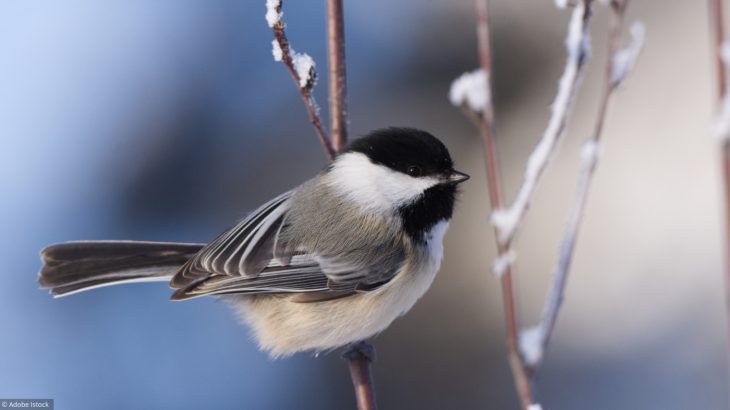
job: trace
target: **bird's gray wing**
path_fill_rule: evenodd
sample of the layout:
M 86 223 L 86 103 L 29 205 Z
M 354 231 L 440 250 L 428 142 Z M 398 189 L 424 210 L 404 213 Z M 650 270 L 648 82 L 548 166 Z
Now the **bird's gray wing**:
M 286 216 L 289 206 L 288 202 L 291 190 L 269 201 L 251 213 L 236 225 L 222 234 L 205 246 L 178 271 L 170 282 L 171 287 L 178 289 L 177 295 L 181 296 L 189 289 L 210 278 L 220 276 L 238 278 L 256 278 L 271 262 L 274 258 L 275 241 L 281 228 L 285 222 Z M 288 256 L 281 256 L 285 261 Z
M 274 260 L 255 277 L 235 276 L 220 274 L 212 274 L 186 288 L 180 289 L 173 295 L 173 299 L 184 299 L 206 295 L 243 294 L 294 294 L 293 302 L 316 302 L 344 297 L 359 292 L 371 291 L 389 282 L 398 271 L 398 267 L 362 268 L 350 265 L 349 269 L 339 271 L 335 274 L 327 274 L 320 264 L 323 258 L 305 254 L 297 254 L 290 258 L 285 266 Z
M 176 299 L 181 299 L 206 295 L 239 294 L 288 293 L 300 293 L 329 291 L 327 278 L 322 272 L 318 264 L 306 255 L 298 255 L 291 258 L 286 266 L 274 261 L 268 266 L 256 277 L 234 276 L 214 274 L 188 288 L 183 292 L 178 291 L 174 297 Z
M 178 271 L 169 284 L 177 289 L 172 299 L 180 299 L 215 294 L 296 293 L 307 294 L 301 301 L 317 301 L 346 296 L 358 291 L 369 291 L 385 284 L 395 275 L 405 257 L 405 253 L 400 247 L 374 242 L 361 241 L 357 247 L 330 254 L 316 250 L 314 246 L 303 243 L 291 243 L 291 239 L 282 240 L 282 231 L 286 230 L 291 192 L 287 192 L 263 205 L 203 248 Z

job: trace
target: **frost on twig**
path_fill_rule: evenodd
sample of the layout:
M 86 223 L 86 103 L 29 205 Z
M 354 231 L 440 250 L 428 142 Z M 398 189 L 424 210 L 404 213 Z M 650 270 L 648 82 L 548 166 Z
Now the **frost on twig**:
M 616 52 L 612 57 L 611 80 L 611 86 L 616 87 L 623 81 L 627 74 L 633 67 L 643 47 L 646 29 L 642 22 L 636 21 L 630 27 L 631 40 L 628 46 Z
M 304 89 L 309 88 L 311 89 L 316 83 L 316 65 L 313 59 L 308 54 L 295 52 L 291 46 L 287 44 L 286 47 L 288 51 L 288 58 L 293 66 L 296 73 L 296 79 L 300 88 Z M 279 39 L 274 39 L 272 42 L 272 54 L 275 61 L 285 61 L 283 48 Z
M 594 139 L 590 139 L 586 141 L 581 150 L 581 158 L 583 162 L 584 166 L 591 166 L 597 162 L 599 153 L 599 142 Z
M 266 15 L 267 23 L 274 29 L 275 38 L 272 42 L 272 53 L 274 60 L 283 62 L 289 69 L 292 76 L 297 83 L 300 89 L 310 91 L 316 83 L 317 75 L 315 68 L 316 65 L 312 57 L 305 53 L 298 53 L 292 48 L 284 31 L 285 24 L 281 19 L 282 15 L 281 10 L 281 4 L 279 0 L 267 0 L 267 11 Z
M 300 88 L 312 88 L 316 83 L 316 79 L 315 62 L 307 53 L 298 53 L 290 48 L 289 50 L 291 58 L 298 76 Z
M 281 10 L 281 0 L 267 0 L 266 5 L 267 11 L 265 17 L 268 24 L 270 28 L 273 28 L 276 24 L 280 22 L 283 16 L 283 12 Z
M 497 209 L 492 214 L 491 221 L 498 230 L 500 243 L 509 244 L 512 240 L 522 218 L 527 209 L 539 179 L 548 164 L 551 155 L 556 149 L 565 127 L 566 120 L 587 58 L 590 53 L 590 38 L 588 30 L 588 24 L 592 13 L 590 1 L 580 1 L 573 11 L 569 26 L 566 40 L 567 58 L 566 65 L 559 83 L 558 91 L 551 107 L 551 115 L 547 126 L 540 140 L 529 157 L 522 184 L 514 201 L 508 209 Z
M 525 362 L 528 366 L 533 367 L 537 365 L 542 361 L 543 353 L 543 346 L 542 341 L 544 337 L 544 333 L 541 326 L 536 326 L 521 330 L 519 341 L 520 351 Z
M 289 42 L 285 32 L 285 24 L 282 19 L 283 15 L 281 0 L 266 0 L 266 22 L 273 29 L 274 37 L 272 44 L 272 54 L 275 61 L 281 61 L 287 68 L 292 78 L 296 83 L 301 95 L 310 120 L 325 151 L 330 159 L 334 158 L 335 152 L 330 139 L 323 127 L 319 115 L 319 108 L 312 94 L 312 90 L 316 83 L 317 76 L 314 60 L 305 53 L 298 53 L 294 51 Z
M 624 8 L 618 7 L 614 9 L 612 28 L 609 41 L 609 52 L 604 89 L 595 123 L 593 134 L 585 143 L 581 151 L 582 165 L 567 225 L 561 241 L 557 263 L 553 273 L 551 288 L 546 299 L 542 317 L 538 326 L 527 329 L 521 335 L 521 343 L 522 353 L 526 362 L 534 367 L 540 364 L 544 352 L 547 348 L 562 303 L 581 223 L 585 210 L 589 191 L 600 153 L 600 140 L 609 101 L 617 85 L 622 81 L 633 66 L 643 44 L 644 30 L 640 23 L 634 24 L 632 28 L 633 42 L 626 48 L 618 50 L 621 22 L 624 15 Z M 633 56 L 622 64 L 620 78 L 616 78 L 616 57 L 628 49 Z
M 282 61 L 283 56 L 283 52 L 279 44 L 278 40 L 274 39 L 273 41 L 272 39 L 272 54 L 274 58 L 275 61 Z
M 720 143 L 727 143 L 730 139 L 730 93 L 726 92 L 721 99 L 718 113 L 712 125 L 712 133 L 715 139 Z M 726 42 L 722 44 L 720 56 L 723 64 L 723 69 L 727 70 L 730 65 L 730 42 Z
M 514 263 L 516 259 L 516 252 L 511 249 L 501 255 L 493 262 L 492 267 L 492 272 L 496 277 L 501 278 L 504 274 Z
M 449 93 L 450 102 L 457 107 L 467 106 L 473 113 L 483 113 L 486 107 L 491 103 L 490 98 L 489 74 L 482 68 L 469 72 L 465 73 L 452 82 Z

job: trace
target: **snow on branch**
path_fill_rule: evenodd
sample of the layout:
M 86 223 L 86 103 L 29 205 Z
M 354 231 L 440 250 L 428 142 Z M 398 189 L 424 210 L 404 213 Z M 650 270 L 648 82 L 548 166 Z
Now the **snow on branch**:
M 514 263 L 516 259 L 516 251 L 510 249 L 505 252 L 497 257 L 497 259 L 493 262 L 492 267 L 492 272 L 496 277 L 501 278 L 509 269 Z
M 555 151 L 564 130 L 568 114 L 586 61 L 590 53 L 590 37 L 588 29 L 592 13 L 591 0 L 579 1 L 572 13 L 566 40 L 567 58 L 566 65 L 559 83 L 558 91 L 551 107 L 551 115 L 547 126 L 540 140 L 529 157 L 522 184 L 513 203 L 509 208 L 495 210 L 492 214 L 491 221 L 498 229 L 500 242 L 504 244 L 510 243 L 529 205 L 539 179 L 548 164 L 550 157 Z
M 615 87 L 619 85 L 633 67 L 643 47 L 646 29 L 642 22 L 636 20 L 630 28 L 631 40 L 628 46 L 616 52 L 612 57 L 611 80 L 611 86 Z
M 319 114 L 319 108 L 312 94 L 317 78 L 314 59 L 305 53 L 298 53 L 294 51 L 289 42 L 285 32 L 285 24 L 283 20 L 282 0 L 266 0 L 266 13 L 265 17 L 268 25 L 273 29 L 274 37 L 272 44 L 272 53 L 274 60 L 283 62 L 298 87 L 310 120 L 325 151 L 331 160 L 335 154 L 330 137 L 324 129 Z
M 465 106 L 476 113 L 483 113 L 485 109 L 491 102 L 489 80 L 489 74 L 482 68 L 469 72 L 465 73 L 452 82 L 449 93 L 449 98 L 452 104 L 457 107 Z
M 316 79 L 315 62 L 307 53 L 298 53 L 290 48 L 290 56 L 298 77 L 299 79 L 299 84 L 300 88 L 312 88 L 316 83 Z
M 283 16 L 283 13 L 281 9 L 281 0 L 267 0 L 266 5 L 267 11 L 265 17 L 269 27 L 272 28 L 278 23 L 279 23 Z
M 553 272 L 553 279 L 540 323 L 519 332 L 512 278 L 516 255 L 512 247 L 514 236 L 527 210 L 539 180 L 556 150 L 564 131 L 567 120 L 590 50 L 589 26 L 595 0 L 578 0 L 573 7 L 565 43 L 567 51 L 566 63 L 558 85 L 558 90 L 551 106 L 551 114 L 541 138 L 528 158 L 523 182 L 513 203 L 509 208 L 503 208 L 495 140 L 489 75 L 491 71 L 491 49 L 489 43 L 488 6 L 486 0 L 475 0 L 478 19 L 477 28 L 481 69 L 464 74 L 452 83 L 449 94 L 450 103 L 460 108 L 480 130 L 484 141 L 489 193 L 492 210 L 491 221 L 497 235 L 498 256 L 492 265 L 492 272 L 501 279 L 509 353 L 508 357 L 521 408 L 527 410 L 540 410 L 541 406 L 535 401 L 532 387 L 535 371 L 542 361 L 559 312 L 591 181 L 599 159 L 601 135 L 609 100 L 614 91 L 632 69 L 640 53 L 645 38 L 645 29 L 642 23 L 635 23 L 631 29 L 632 41 L 624 48 L 619 48 L 621 27 L 628 0 L 607 0 L 599 1 L 612 9 L 612 23 L 609 35 L 609 51 L 606 65 L 604 89 L 593 133 L 581 150 L 581 171 L 568 222 L 560 247 L 557 264 Z M 570 4 L 567 0 L 555 0 L 556 6 L 563 9 Z M 727 129 L 730 134 L 730 97 L 728 97 Z M 728 61 L 730 65 L 730 46 L 727 47 Z
M 619 43 L 626 2 L 621 3 L 612 3 L 612 22 L 609 37 L 609 48 L 604 87 L 592 136 L 587 139 L 581 152 L 582 164 L 577 187 L 569 215 L 569 219 L 561 241 L 557 263 L 553 273 L 553 281 L 547 297 L 539 325 L 523 330 L 520 336 L 520 345 L 522 354 L 527 364 L 534 368 L 540 364 L 556 322 L 562 302 L 582 220 L 587 202 L 588 195 L 598 161 L 600 150 L 600 140 L 609 102 L 616 88 L 632 68 L 643 43 L 644 31 L 642 23 L 633 23 L 632 31 L 633 40 L 627 48 L 619 49 Z M 621 68 L 622 72 L 620 78 L 616 82 L 616 58 L 627 50 L 631 50 L 632 59 Z

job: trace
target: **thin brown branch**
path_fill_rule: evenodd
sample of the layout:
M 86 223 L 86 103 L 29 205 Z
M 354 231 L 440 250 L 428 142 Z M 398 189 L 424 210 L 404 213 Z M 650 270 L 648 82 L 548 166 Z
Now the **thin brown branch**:
M 328 51 L 329 85 L 330 127 L 334 149 L 339 152 L 346 144 L 348 137 L 347 101 L 345 41 L 344 33 L 343 0 L 327 0 L 327 39 Z
M 362 341 L 349 347 L 343 355 L 343 358 L 348 361 L 351 378 L 355 392 L 357 405 L 357 410 L 377 410 L 374 385 L 371 370 L 371 364 L 375 359 L 375 350 L 369 343 Z
M 489 35 L 489 9 L 487 0 L 476 0 L 477 29 L 478 45 L 481 69 L 487 74 L 486 92 L 490 103 L 486 104 L 480 118 L 476 114 L 462 106 L 462 109 L 472 121 L 477 121 L 483 141 L 491 210 L 496 210 L 502 208 L 502 191 L 495 137 L 495 130 L 491 91 L 489 84 L 492 70 L 491 45 Z M 519 351 L 518 340 L 518 322 L 515 297 L 512 279 L 512 267 L 508 265 L 501 276 L 502 297 L 507 339 L 508 357 L 515 387 L 520 402 L 521 408 L 525 409 L 534 403 L 534 396 L 530 379 Z M 506 246 L 499 241 L 499 233 L 495 226 L 494 232 L 497 245 L 498 257 L 502 257 L 508 250 Z
M 316 81 L 316 72 L 313 65 L 304 80 L 304 84 L 298 72 L 293 59 L 293 52 L 285 32 L 285 25 L 282 19 L 278 18 L 272 27 L 273 33 L 281 55 L 281 61 L 285 64 L 300 93 L 309 117 L 311 123 L 326 154 L 331 161 L 335 155 L 335 150 L 327 133 L 324 129 L 318 111 L 318 107 L 312 95 L 312 90 Z M 281 3 L 280 2 L 275 11 L 281 16 Z
M 604 124 L 609 104 L 616 89 L 632 66 L 643 43 L 643 27 L 637 23 L 632 29 L 633 43 L 623 50 L 620 49 L 620 41 L 627 0 L 613 0 L 610 4 L 612 12 L 608 43 L 608 49 L 603 90 L 601 97 L 592 135 L 586 141 L 582 152 L 583 163 L 567 224 L 560 247 L 558 261 L 553 276 L 552 286 L 547 298 L 541 321 L 538 327 L 531 330 L 537 338 L 533 343 L 533 361 L 527 364 L 533 366 L 538 366 L 547 347 L 555 325 L 564 296 L 565 289 L 590 188 L 598 161 L 598 153 Z

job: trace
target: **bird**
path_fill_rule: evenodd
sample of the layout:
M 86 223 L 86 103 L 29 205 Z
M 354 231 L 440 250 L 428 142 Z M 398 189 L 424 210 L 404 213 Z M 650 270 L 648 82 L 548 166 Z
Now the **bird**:
M 56 298 L 104 286 L 138 282 L 165 281 L 173 289 L 172 300 L 184 300 L 204 296 L 215 296 L 227 302 L 249 328 L 260 349 L 275 359 L 306 351 L 318 354 L 353 344 L 379 334 L 397 318 L 405 314 L 430 287 L 440 267 L 443 256 L 443 238 L 452 216 L 459 185 L 470 177 L 455 169 L 448 149 L 437 137 L 420 129 L 391 127 L 373 131 L 351 142 L 315 177 L 267 202 L 207 244 L 130 241 L 75 241 L 50 245 L 41 251 L 42 267 L 39 273 L 39 284 Z

